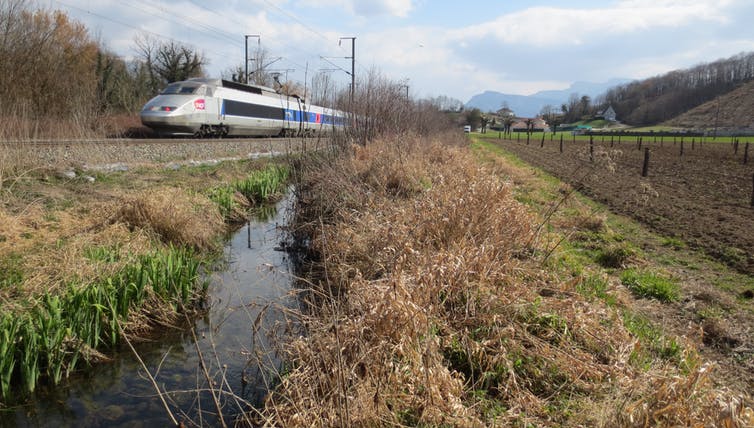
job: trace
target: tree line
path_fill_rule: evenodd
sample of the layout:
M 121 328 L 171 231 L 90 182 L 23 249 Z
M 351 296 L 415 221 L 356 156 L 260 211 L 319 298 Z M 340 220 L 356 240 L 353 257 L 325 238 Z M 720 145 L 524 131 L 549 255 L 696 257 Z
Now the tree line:
M 611 105 L 622 122 L 637 126 L 653 125 L 673 118 L 704 103 L 733 90 L 742 84 L 754 79 L 754 51 L 707 63 L 701 64 L 685 70 L 677 70 L 655 77 L 618 86 L 609 90 L 597 99 L 597 105 L 604 106 Z
M 128 62 L 111 52 L 90 34 L 85 25 L 70 18 L 64 11 L 31 8 L 30 2 L 23 0 L 0 0 L 0 95 L 3 101 L 0 105 L 0 115 L 6 125 L 3 136 L 24 135 L 22 128 L 34 128 L 43 135 L 45 131 L 39 129 L 54 123 L 61 126 L 95 130 L 103 116 L 121 113 L 134 113 L 151 97 L 169 82 L 203 75 L 204 56 L 177 42 L 166 42 L 144 37 L 135 39 L 137 58 Z

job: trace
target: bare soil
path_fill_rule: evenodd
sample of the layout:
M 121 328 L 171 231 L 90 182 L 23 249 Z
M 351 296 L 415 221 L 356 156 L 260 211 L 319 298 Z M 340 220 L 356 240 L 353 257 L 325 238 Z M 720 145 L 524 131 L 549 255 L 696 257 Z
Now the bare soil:
M 754 275 L 754 209 L 751 205 L 752 200 L 754 169 L 754 146 L 750 150 L 750 162 L 743 164 L 745 144 L 740 144 L 736 155 L 732 144 L 685 138 L 682 144 L 680 139 L 644 139 L 641 149 L 635 141 L 618 141 L 617 136 L 610 144 L 610 137 L 594 137 L 594 162 L 589 161 L 589 142 L 564 140 L 564 153 L 559 152 L 559 141 L 551 141 L 547 136 L 541 148 L 541 134 L 533 136 L 529 144 L 524 141 L 506 140 L 501 143 L 504 148 L 526 161 L 579 188 L 582 193 L 606 204 L 613 210 L 639 220 L 661 234 L 681 240 L 693 247 L 704 249 L 710 255 L 742 272 Z M 642 168 L 646 147 L 650 150 L 648 177 L 642 177 Z

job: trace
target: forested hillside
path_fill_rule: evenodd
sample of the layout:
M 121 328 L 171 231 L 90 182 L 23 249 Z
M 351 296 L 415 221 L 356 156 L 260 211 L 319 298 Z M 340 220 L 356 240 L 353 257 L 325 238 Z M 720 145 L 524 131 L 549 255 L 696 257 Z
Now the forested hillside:
M 598 104 L 612 105 L 619 119 L 626 124 L 637 126 L 652 125 L 667 121 L 709 101 L 734 90 L 754 79 L 754 52 L 749 52 L 682 70 L 677 70 L 655 77 L 618 86 L 609 90 L 598 99 Z
M 688 128 L 699 128 L 714 129 L 722 133 L 739 132 L 743 130 L 754 131 L 754 81 L 750 81 L 730 92 L 705 103 L 667 122 L 666 125 Z

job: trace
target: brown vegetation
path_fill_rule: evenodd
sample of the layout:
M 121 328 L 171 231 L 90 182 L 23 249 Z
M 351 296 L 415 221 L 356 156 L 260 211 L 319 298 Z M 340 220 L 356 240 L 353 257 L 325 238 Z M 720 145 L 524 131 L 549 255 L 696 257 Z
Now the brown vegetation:
M 677 361 L 655 358 L 648 367 L 636 364 L 637 355 L 653 355 L 623 324 L 619 309 L 579 294 L 584 277 L 562 278 L 541 269 L 541 251 L 537 231 L 540 220 L 513 198 L 513 187 L 491 168 L 482 166 L 462 147 L 451 147 L 439 140 L 405 137 L 388 139 L 354 149 L 350 157 L 324 159 L 305 168 L 300 189 L 303 212 L 298 231 L 312 238 L 312 285 L 304 290 L 310 312 L 302 318 L 307 335 L 293 340 L 284 350 L 290 368 L 267 402 L 265 413 L 271 422 L 281 426 L 332 426 L 435 425 L 464 426 L 558 425 L 627 426 L 717 424 L 735 426 L 753 415 L 741 411 L 741 402 L 705 384 L 709 367 L 700 364 L 690 343 Z M 460 141 L 458 135 L 444 141 Z
M 223 219 L 215 204 L 204 196 L 196 194 L 187 194 L 184 189 L 176 188 L 163 188 L 143 194 L 125 197 L 120 203 L 120 207 L 110 220 L 114 223 L 123 223 L 133 230 L 139 228 L 155 234 L 158 239 L 169 244 L 189 246 L 201 250 L 211 250 L 217 245 L 217 232 L 223 229 Z
M 190 48 L 172 41 L 167 43 L 143 37 L 136 42 L 140 58 L 130 63 L 110 52 L 92 36 L 86 26 L 70 18 L 65 12 L 45 9 L 25 0 L 5 0 L 0 3 L 0 92 L 3 102 L 0 106 L 0 116 L 3 126 L 0 130 L 0 139 L 17 140 L 88 137 L 117 134 L 121 135 L 129 129 L 111 129 L 109 116 L 127 113 L 133 115 L 168 82 L 202 75 L 204 59 Z
M 84 286 L 110 276 L 138 257 L 156 249 L 171 246 L 192 248 L 209 253 L 217 248 L 218 240 L 226 228 L 217 205 L 208 199 L 205 192 L 213 186 L 223 186 L 232 180 L 244 177 L 253 169 L 229 162 L 204 172 L 180 171 L 169 174 L 151 172 L 145 168 L 137 172 L 114 173 L 91 183 L 81 178 L 60 178 L 55 172 L 42 169 L 28 170 L 15 170 L 12 164 L 0 162 L 0 173 L 5 172 L 0 188 L 0 310 L 5 312 L 28 304 L 41 294 L 63 292 L 72 281 Z M 106 264 L 97 257 L 99 250 L 108 254 Z
M 720 96 L 680 115 L 667 122 L 666 125 L 688 128 L 704 128 L 719 132 L 732 133 L 743 130 L 754 130 L 754 82 L 748 82 L 728 93 Z

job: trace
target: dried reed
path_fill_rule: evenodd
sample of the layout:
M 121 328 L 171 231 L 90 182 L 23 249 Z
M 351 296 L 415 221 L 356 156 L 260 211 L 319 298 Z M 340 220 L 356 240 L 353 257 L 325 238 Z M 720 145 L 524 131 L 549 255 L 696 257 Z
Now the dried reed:
M 353 148 L 346 157 L 321 157 L 301 167 L 299 234 L 311 238 L 312 264 L 308 267 L 312 285 L 306 290 L 307 311 L 300 315 L 308 335 L 292 339 L 284 350 L 291 367 L 267 401 L 265 415 L 278 426 L 425 426 L 608 425 L 616 421 L 625 426 L 640 421 L 667 421 L 685 426 L 718 419 L 722 412 L 716 406 L 696 407 L 711 393 L 725 395 L 693 379 L 699 370 L 688 372 L 661 359 L 652 362 L 650 371 L 631 363 L 640 341 L 624 326 L 619 311 L 600 300 L 589 300 L 578 293 L 581 277 L 565 281 L 545 271 L 531 255 L 543 249 L 529 247 L 538 222 L 512 195 L 512 185 L 475 161 L 466 150 L 434 140 L 408 136 Z M 730 421 L 743 426 L 746 406 L 729 406 Z M 645 385 L 653 385 L 666 393 L 652 395 Z M 692 345 L 684 361 L 694 361 Z

